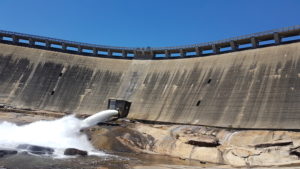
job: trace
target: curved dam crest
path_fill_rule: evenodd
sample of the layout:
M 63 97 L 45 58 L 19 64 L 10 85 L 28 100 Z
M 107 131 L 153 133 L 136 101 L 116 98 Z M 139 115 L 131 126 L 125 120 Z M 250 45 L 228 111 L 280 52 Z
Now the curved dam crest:
M 163 60 L 132 60 L 90 57 L 18 46 L 0 43 L 0 104 L 4 104 L 22 108 L 67 112 L 84 113 L 91 114 L 107 108 L 107 102 L 109 98 L 118 98 L 133 101 L 128 118 L 177 123 L 183 123 L 223 127 L 244 128 L 300 129 L 300 88 L 300 42 L 254 49 L 203 57 Z

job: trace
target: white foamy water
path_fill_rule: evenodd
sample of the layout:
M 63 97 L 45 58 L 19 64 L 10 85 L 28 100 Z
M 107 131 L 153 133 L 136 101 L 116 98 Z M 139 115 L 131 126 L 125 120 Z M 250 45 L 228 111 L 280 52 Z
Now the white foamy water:
M 116 110 L 107 110 L 95 114 L 84 120 L 80 120 L 73 115 L 67 116 L 57 120 L 49 121 L 39 121 L 35 122 L 25 125 L 19 126 L 13 123 L 8 122 L 4 122 L 0 123 L 0 148 L 8 148 L 15 149 L 18 145 L 23 144 L 27 144 L 54 148 L 54 157 L 63 157 L 64 150 L 67 148 L 74 148 L 87 151 L 91 155 L 104 155 L 106 154 L 100 151 L 96 151 L 89 141 L 85 133 L 80 132 L 80 129 L 88 127 L 95 125 L 100 122 L 104 122 L 114 115 L 118 114 Z

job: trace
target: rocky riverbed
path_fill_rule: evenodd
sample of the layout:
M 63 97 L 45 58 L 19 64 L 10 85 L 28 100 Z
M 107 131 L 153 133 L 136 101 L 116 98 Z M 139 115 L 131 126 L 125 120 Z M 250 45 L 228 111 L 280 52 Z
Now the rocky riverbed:
M 137 122 L 122 121 L 116 126 L 104 126 L 91 128 L 89 132 L 91 137 L 92 142 L 97 148 L 118 151 L 126 151 L 141 152 L 151 154 L 165 155 L 178 158 L 184 160 L 194 160 L 204 164 L 210 163 L 224 165 L 228 165 L 232 167 L 283 167 L 292 166 L 290 167 L 300 166 L 300 132 L 290 131 L 251 130 L 244 130 L 224 129 L 200 126 L 180 125 L 166 125 L 148 124 Z M 103 139 L 96 139 L 101 137 Z
M 61 159 L 51 157 L 52 148 L 48 147 L 41 147 L 33 145 L 20 145 L 22 150 L 26 150 L 25 152 L 6 149 L 4 148 L 0 149 L 0 169 L 41 169 L 39 168 L 48 169 L 63 169 L 67 168 L 72 169 L 76 169 L 80 168 L 87 169 L 125 169 L 149 167 L 158 168 L 199 168 L 217 166 L 214 164 L 202 164 L 197 161 L 189 160 L 183 160 L 167 156 L 157 155 L 142 153 L 137 153 L 130 150 L 126 151 L 113 151 L 113 149 L 100 149 L 100 151 L 104 151 L 105 155 L 101 156 L 90 155 L 76 155 Z M 29 112 L 27 113 L 22 110 L 22 112 L 10 110 L 11 111 L 0 111 L 0 123 L 3 121 L 13 122 L 19 125 L 22 125 L 41 120 L 54 120 L 65 115 L 56 113 L 55 116 L 51 116 L 51 112 Z M 73 149 L 67 149 L 70 155 L 73 155 Z M 95 140 L 100 140 L 103 138 L 100 137 Z M 95 128 L 101 128 L 104 126 L 99 126 Z M 90 133 L 93 130 L 86 130 Z M 77 115 L 81 117 L 85 115 Z M 46 153 L 43 153 L 45 149 Z M 123 145 L 116 145 L 119 146 Z
M 237 168 L 235 167 L 258 168 L 262 167 L 271 168 L 300 168 L 300 132 L 292 131 L 250 130 L 244 130 L 226 129 L 200 126 L 182 125 L 154 124 L 144 123 L 125 119 L 121 119 L 112 123 L 107 123 L 90 128 L 83 131 L 88 134 L 90 140 L 94 147 L 107 153 L 109 156 L 102 157 L 90 156 L 82 157 L 78 156 L 73 158 L 63 159 L 54 159 L 50 157 L 42 157 L 26 154 L 13 154 L 0 157 L 0 168 L 87 168 L 130 168 L 143 169 L 154 168 L 163 169 L 172 168 L 176 169 L 207 168 Z M 51 112 L 12 112 L 2 111 L 0 114 L 1 121 L 8 121 L 17 123 L 21 125 L 39 120 L 52 120 L 65 115 L 56 112 L 54 117 Z

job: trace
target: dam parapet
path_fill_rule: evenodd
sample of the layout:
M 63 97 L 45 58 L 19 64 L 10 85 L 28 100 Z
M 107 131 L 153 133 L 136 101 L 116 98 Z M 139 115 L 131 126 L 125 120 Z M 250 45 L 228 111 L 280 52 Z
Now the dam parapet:
M 68 53 L 99 57 L 104 57 L 124 59 L 171 59 L 191 57 L 198 57 L 223 53 L 233 52 L 247 49 L 256 48 L 274 45 L 278 45 L 300 40 L 300 25 L 299 25 L 277 29 L 245 35 L 221 40 L 196 44 L 191 45 L 167 47 L 119 47 L 100 45 L 91 44 L 46 37 L 27 34 L 15 32 L 0 30 L 0 42 L 5 43 L 30 47 Z

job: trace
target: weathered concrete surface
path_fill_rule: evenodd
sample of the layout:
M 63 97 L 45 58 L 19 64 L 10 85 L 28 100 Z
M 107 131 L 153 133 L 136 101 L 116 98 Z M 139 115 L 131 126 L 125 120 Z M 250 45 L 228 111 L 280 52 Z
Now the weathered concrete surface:
M 94 113 L 107 108 L 107 98 L 115 97 L 133 101 L 129 117 L 139 119 L 226 127 L 249 128 L 265 128 L 300 129 L 300 88 L 300 43 L 293 43 L 284 45 L 262 48 L 206 57 L 166 60 L 129 60 L 88 57 L 4 44 L 0 44 L 0 103 L 21 108 L 66 112 L 85 113 Z

